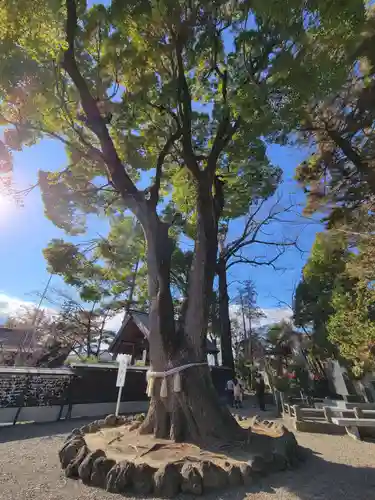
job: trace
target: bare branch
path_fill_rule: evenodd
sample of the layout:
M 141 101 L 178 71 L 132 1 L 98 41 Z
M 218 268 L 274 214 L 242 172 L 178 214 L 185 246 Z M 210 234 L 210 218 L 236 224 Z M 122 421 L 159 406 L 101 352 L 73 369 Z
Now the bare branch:
M 259 222 L 255 220 L 256 215 L 258 215 L 266 200 L 263 200 L 253 213 L 249 213 L 242 235 L 231 243 L 227 245 L 224 255 L 224 257 L 227 261 L 236 253 L 243 248 L 256 243 L 278 246 L 297 246 L 297 241 L 286 240 L 280 243 L 258 240 L 259 233 L 264 234 L 263 228 L 276 220 L 279 215 L 282 214 L 289 213 L 295 205 L 292 203 L 286 207 L 280 207 L 278 210 L 280 198 L 278 198 L 269 211 L 268 215 L 263 220 Z
M 242 263 L 243 264 L 248 264 L 256 266 L 270 266 L 275 270 L 281 271 L 284 268 L 277 267 L 276 268 L 275 263 L 285 252 L 285 250 L 282 251 L 278 252 L 278 254 L 272 258 L 268 260 L 258 260 L 257 256 L 254 259 L 245 257 L 246 256 L 234 256 L 233 260 L 227 265 L 227 270 L 234 265 Z

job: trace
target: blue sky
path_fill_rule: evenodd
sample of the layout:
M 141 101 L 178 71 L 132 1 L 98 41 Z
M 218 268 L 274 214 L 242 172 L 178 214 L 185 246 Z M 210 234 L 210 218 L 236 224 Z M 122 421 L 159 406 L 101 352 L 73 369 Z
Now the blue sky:
M 49 277 L 42 253 L 43 249 L 52 238 L 67 236 L 44 217 L 44 209 L 39 190 L 37 187 L 25 198 L 23 207 L 14 207 L 0 201 L 0 233 L 1 237 L 0 254 L 0 317 L 5 317 L 6 311 L 23 301 L 37 301 L 35 293 L 42 290 Z M 319 226 L 315 224 L 304 224 L 296 215 L 288 216 L 288 220 L 294 219 L 295 223 L 275 223 L 267 228 L 268 238 L 280 239 L 284 236 L 299 235 L 299 246 L 306 251 L 304 255 L 292 247 L 280 259 L 277 265 L 284 270 L 276 271 L 268 267 L 254 267 L 247 265 L 240 265 L 232 267 L 229 273 L 230 293 L 234 297 L 240 281 L 250 278 L 254 280 L 258 293 L 258 300 L 261 307 L 270 310 L 270 314 L 278 318 L 282 311 L 273 311 L 278 305 L 278 299 L 287 303 L 291 302 L 293 290 L 299 279 L 301 271 Z M 58 142 L 51 140 L 44 140 L 38 144 L 14 155 L 15 159 L 14 178 L 17 187 L 23 189 L 36 183 L 38 169 L 53 170 L 62 168 L 66 161 L 64 149 Z M 279 190 L 282 196 L 280 205 L 288 205 L 290 195 L 296 204 L 303 204 L 304 194 L 293 179 L 295 166 L 306 156 L 306 151 L 288 147 L 270 146 L 268 152 L 271 160 L 282 167 L 284 174 L 284 181 Z M 107 232 L 107 224 L 105 220 L 92 216 L 89 220 L 87 235 L 78 237 L 80 241 L 88 239 Z M 266 249 L 257 246 L 248 251 L 248 256 L 272 256 L 273 248 Z M 234 236 L 242 230 L 242 222 L 234 222 L 231 227 L 230 236 Z M 63 281 L 58 277 L 53 277 L 52 287 L 63 287 Z M 265 210 L 275 201 L 271 200 Z

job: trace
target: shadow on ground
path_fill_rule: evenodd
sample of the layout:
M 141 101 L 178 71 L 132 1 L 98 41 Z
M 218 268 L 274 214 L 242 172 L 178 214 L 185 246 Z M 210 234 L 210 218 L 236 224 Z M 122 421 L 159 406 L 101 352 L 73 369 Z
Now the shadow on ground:
M 47 423 L 33 423 L 17 424 L 13 426 L 4 426 L 0 427 L 0 443 L 45 437 L 51 437 L 59 435 L 67 434 L 75 428 L 80 427 L 92 421 L 94 418 L 89 418 L 85 419 L 63 420 L 57 422 Z
M 266 498 L 298 500 L 347 500 L 364 500 L 368 498 L 375 498 L 375 445 L 374 447 L 374 468 L 368 467 L 358 467 L 326 461 L 318 455 L 306 449 L 306 461 L 297 468 L 274 474 L 261 479 L 249 487 L 238 490 L 225 492 L 220 499 L 241 500 L 247 498 L 251 500 L 252 496 L 261 493 Z M 206 499 L 218 497 L 212 495 Z
M 235 490 L 228 490 L 221 493 L 219 498 L 224 500 L 242 500 L 248 497 L 248 500 L 261 498 L 265 500 L 323 500 L 358 500 L 375 498 L 375 444 L 374 447 L 374 467 L 357 467 L 324 460 L 321 456 L 306 449 L 306 461 L 296 469 L 272 474 L 257 481 L 252 486 Z M 51 438 L 69 433 L 72 429 L 83 425 L 93 419 L 80 419 L 46 424 L 27 424 L 0 428 L 0 443 L 13 442 L 35 438 Z M 217 493 L 203 497 L 211 500 L 218 498 Z M 101 494 L 98 489 L 97 499 L 102 499 Z M 189 497 L 183 496 L 185 500 Z M 130 493 L 129 497 L 134 497 Z

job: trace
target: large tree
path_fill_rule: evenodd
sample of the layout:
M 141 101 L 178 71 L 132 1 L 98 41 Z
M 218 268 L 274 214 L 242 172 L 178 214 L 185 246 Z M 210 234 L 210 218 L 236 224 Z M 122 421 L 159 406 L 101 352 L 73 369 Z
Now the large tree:
M 8 125 L 1 148 L 3 171 L 11 171 L 11 149 L 20 149 L 44 136 L 56 138 L 65 144 L 69 160 L 68 168 L 58 173 L 41 172 L 39 178 L 47 213 L 57 226 L 76 233 L 85 229 L 82 213 L 101 213 L 127 207 L 139 221 L 145 235 L 150 309 L 150 358 L 153 369 L 159 371 L 203 360 L 209 307 L 216 264 L 219 222 L 224 207 L 226 189 L 232 178 L 241 188 L 265 162 L 263 139 L 278 140 L 297 123 L 304 103 L 337 85 L 346 69 L 346 51 L 363 26 L 364 10 L 362 1 L 352 0 L 336 6 L 321 0 L 305 4 L 293 0 L 264 2 L 192 1 L 149 0 L 128 2 L 113 0 L 108 8 L 98 4 L 88 11 L 84 1 L 72 0 L 61 1 L 14 2 L 7 0 L 0 7 L 1 74 L 0 95 L 2 122 Z M 208 367 L 200 366 L 182 372 L 182 392 L 168 391 L 168 398 L 161 398 L 159 382 L 155 385 L 147 418 L 141 431 L 175 439 L 223 438 L 237 436 L 240 430 L 228 411 L 221 408 L 211 382 Z M 176 329 L 170 277 L 171 258 L 175 244 L 173 228 L 180 205 L 192 207 L 186 220 L 195 241 L 184 322 Z M 146 170 L 153 181 L 147 189 L 136 186 L 142 172 Z

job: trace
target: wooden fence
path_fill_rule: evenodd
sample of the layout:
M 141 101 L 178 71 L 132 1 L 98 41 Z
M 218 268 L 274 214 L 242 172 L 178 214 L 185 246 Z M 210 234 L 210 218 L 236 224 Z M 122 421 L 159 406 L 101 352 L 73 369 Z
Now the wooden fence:
M 116 388 L 117 366 L 105 364 L 81 365 L 76 364 L 70 368 L 48 369 L 5 367 L 0 367 L 0 425 L 13 424 L 20 422 L 48 422 L 73 418 L 98 417 L 115 412 L 118 389 Z M 120 413 L 134 413 L 147 411 L 148 406 L 148 399 L 146 393 L 146 367 L 129 367 L 122 393 L 120 409 Z M 231 374 L 230 370 L 220 367 L 211 367 L 212 380 L 219 396 L 223 398 L 226 383 Z

